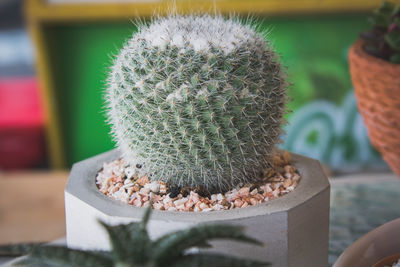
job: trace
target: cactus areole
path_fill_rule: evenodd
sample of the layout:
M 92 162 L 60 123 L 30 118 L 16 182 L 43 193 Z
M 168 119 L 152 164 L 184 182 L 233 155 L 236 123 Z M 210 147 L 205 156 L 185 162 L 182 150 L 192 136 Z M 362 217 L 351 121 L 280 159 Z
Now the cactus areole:
M 227 19 L 220 16 L 202 15 L 192 15 L 186 16 L 173 15 L 156 19 L 149 24 L 140 26 L 137 32 L 129 39 L 116 58 L 112 67 L 105 96 L 109 121 L 116 142 L 125 159 L 131 164 L 141 164 L 151 175 L 151 180 L 160 180 L 181 186 L 201 186 L 215 190 L 226 190 L 243 183 L 256 182 L 264 168 L 269 165 L 269 156 L 279 139 L 286 96 L 286 86 L 285 76 L 278 57 L 268 41 L 249 24 L 244 24 L 234 18 Z

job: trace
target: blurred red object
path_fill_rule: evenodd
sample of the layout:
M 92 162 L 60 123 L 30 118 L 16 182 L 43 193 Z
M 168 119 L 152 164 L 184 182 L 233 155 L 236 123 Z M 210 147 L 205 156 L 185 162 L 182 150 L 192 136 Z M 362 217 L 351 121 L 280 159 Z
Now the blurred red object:
M 32 77 L 17 77 L 15 78 L 0 78 L 0 169 L 17 169 L 34 167 L 43 164 L 45 156 L 44 120 L 39 97 L 37 80 Z

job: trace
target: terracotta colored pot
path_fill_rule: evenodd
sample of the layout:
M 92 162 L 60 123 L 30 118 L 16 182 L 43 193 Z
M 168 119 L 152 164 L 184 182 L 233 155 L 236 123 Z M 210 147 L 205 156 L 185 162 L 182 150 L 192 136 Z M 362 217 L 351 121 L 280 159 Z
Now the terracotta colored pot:
M 372 266 L 373 267 L 382 267 L 391 266 L 395 263 L 400 260 L 400 253 L 397 253 L 397 254 L 387 257 L 384 258 Z
M 351 48 L 349 54 L 350 71 L 357 100 L 358 108 L 367 127 L 370 139 L 373 145 L 382 155 L 384 159 L 395 173 L 400 177 L 400 64 L 394 64 L 367 54 L 362 48 L 363 42 L 358 40 Z

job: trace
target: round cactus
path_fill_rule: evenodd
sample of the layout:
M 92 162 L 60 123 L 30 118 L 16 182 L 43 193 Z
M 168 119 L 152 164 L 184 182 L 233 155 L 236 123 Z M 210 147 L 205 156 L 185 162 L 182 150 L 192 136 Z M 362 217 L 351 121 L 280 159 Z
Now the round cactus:
M 286 84 L 283 71 L 278 59 L 268 41 L 251 26 L 232 18 L 226 19 L 220 16 L 202 15 L 179 16 L 176 15 L 157 19 L 148 25 L 143 25 L 124 46 L 114 62 L 109 79 L 105 97 L 112 133 L 123 156 L 131 164 L 142 164 L 153 180 L 162 180 L 178 186 L 203 186 L 209 189 L 227 190 L 241 183 L 253 182 L 259 179 L 262 170 L 269 165 L 269 156 L 275 145 L 279 140 L 286 96 Z

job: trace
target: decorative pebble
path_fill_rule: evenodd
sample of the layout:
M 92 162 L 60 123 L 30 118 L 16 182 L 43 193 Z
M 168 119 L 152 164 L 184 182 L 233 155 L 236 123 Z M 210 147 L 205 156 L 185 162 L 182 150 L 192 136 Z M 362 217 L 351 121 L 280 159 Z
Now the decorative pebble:
M 124 172 L 126 176 L 127 180 L 130 180 L 135 174 L 136 173 L 134 168 L 130 167 L 126 167 Z
M 134 168 L 130 167 L 122 158 L 108 163 L 103 163 L 103 169 L 96 175 L 96 181 L 99 191 L 110 197 L 121 201 L 136 207 L 145 207 L 149 205 L 151 200 L 153 209 L 161 210 L 174 211 L 205 212 L 243 208 L 256 205 L 277 198 L 294 190 L 300 181 L 301 177 L 294 165 L 290 163 L 290 153 L 284 151 L 283 153 L 275 154 L 272 158 L 274 167 L 264 170 L 262 178 L 259 182 L 252 184 L 242 185 L 227 192 L 211 194 L 203 187 L 193 188 L 187 187 L 183 188 L 175 186 L 167 186 L 163 181 L 150 181 L 147 174 L 143 172 L 142 165 L 137 164 Z
M 186 198 L 183 198 L 179 199 L 173 202 L 175 206 L 179 206 L 184 204 L 189 200 Z
M 171 190 L 170 194 L 169 194 L 171 198 L 173 198 L 177 197 L 180 191 L 180 187 L 175 186 L 171 186 L 170 189 Z
M 137 182 L 140 186 L 144 186 L 145 184 L 149 183 L 149 180 L 147 176 L 143 176 L 137 180 Z
M 146 183 L 144 187 L 149 189 L 151 192 L 158 193 L 160 190 L 160 184 L 158 182 L 154 181 L 152 182 L 151 182 L 147 184 Z

